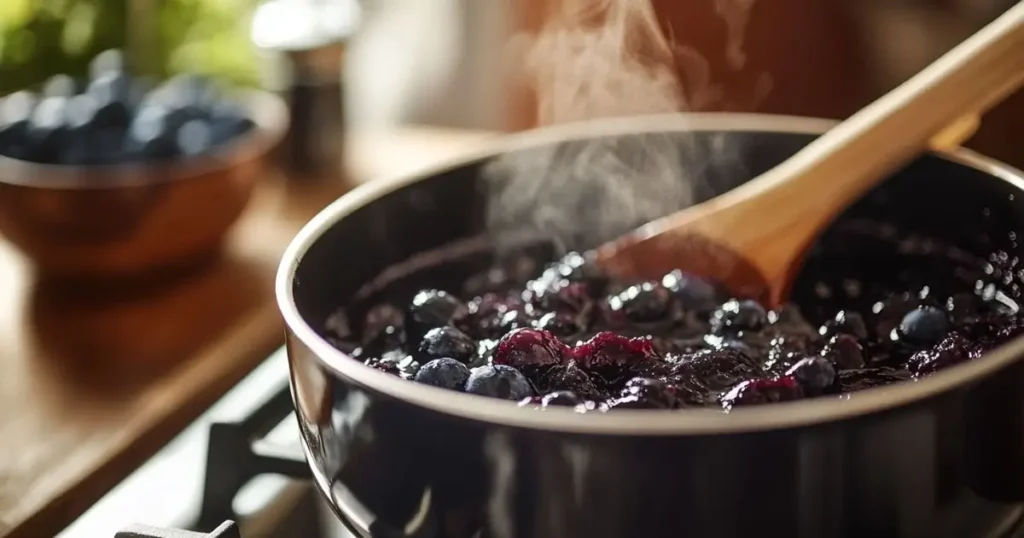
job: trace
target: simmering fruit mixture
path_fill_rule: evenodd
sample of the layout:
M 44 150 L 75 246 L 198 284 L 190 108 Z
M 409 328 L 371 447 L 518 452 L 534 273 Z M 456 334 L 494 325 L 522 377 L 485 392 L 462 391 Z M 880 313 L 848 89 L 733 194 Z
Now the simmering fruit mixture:
M 658 281 L 630 282 L 611 279 L 574 252 L 549 265 L 531 279 L 517 279 L 497 268 L 470 279 L 461 290 L 422 289 L 407 302 L 377 304 L 369 308 L 354 331 L 336 315 L 326 326 L 332 342 L 370 367 L 416 382 L 456 391 L 516 401 L 527 407 L 569 406 L 580 412 L 631 409 L 731 408 L 834 395 L 924 376 L 974 358 L 1023 332 L 1024 324 L 1013 307 L 999 300 L 991 287 L 944 297 L 925 287 L 883 297 L 863 311 L 838 310 L 818 326 L 811 324 L 793 304 L 769 311 L 753 300 L 731 297 L 713 284 L 676 270 Z

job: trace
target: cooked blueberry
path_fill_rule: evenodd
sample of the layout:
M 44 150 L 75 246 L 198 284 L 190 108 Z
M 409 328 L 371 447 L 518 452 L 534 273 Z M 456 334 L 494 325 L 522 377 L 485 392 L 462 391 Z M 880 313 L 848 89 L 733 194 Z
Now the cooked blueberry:
M 673 292 L 677 297 L 682 308 L 699 312 L 709 312 L 715 309 L 719 301 L 717 289 L 711 284 L 700 278 L 683 272 L 679 270 L 674 270 L 662 278 L 662 285 Z
M 902 319 L 898 327 L 899 334 L 901 339 L 911 344 L 921 346 L 934 344 L 943 338 L 949 330 L 950 326 L 946 313 L 936 308 L 929 306 L 922 306 L 907 313 Z
M 520 400 L 533 395 L 533 390 L 527 378 L 516 369 L 506 365 L 488 365 L 473 369 L 465 385 L 465 391 L 472 394 L 510 400 Z
M 570 349 L 553 335 L 547 331 L 529 328 L 523 328 L 514 330 L 501 338 L 492 356 L 492 363 L 511 366 L 522 369 L 555 365 L 563 362 L 569 358 Z
M 583 402 L 574 392 L 568 391 L 558 391 L 546 394 L 542 397 L 541 402 L 542 407 L 564 406 L 573 407 Z
M 586 260 L 580 253 L 570 252 L 558 261 L 552 264 L 545 270 L 544 277 L 551 279 L 556 278 L 564 279 L 570 282 L 576 282 L 588 284 L 595 293 L 601 293 L 608 277 L 600 268 Z
M 702 385 L 710 390 L 719 391 L 736 384 L 743 380 L 761 374 L 753 359 L 745 354 L 732 350 L 717 350 L 715 351 L 703 351 L 681 359 L 672 368 L 672 375 L 685 383 Z
M 961 335 L 954 333 L 947 336 L 933 348 L 920 351 L 911 356 L 907 363 L 907 368 L 910 373 L 916 376 L 922 376 L 966 361 L 976 357 L 979 353 L 976 348 L 964 339 Z
M 582 326 L 578 322 L 575 315 L 565 312 L 549 312 L 534 322 L 534 327 L 538 329 L 547 331 L 560 338 L 565 338 L 577 334 L 583 330 Z
M 651 339 L 638 337 L 630 338 L 610 332 L 600 332 L 587 341 L 577 345 L 573 351 L 574 358 L 584 368 L 634 367 L 659 359 L 653 347 Z
M 620 394 L 617 405 L 613 404 L 613 407 L 630 407 L 660 409 L 668 409 L 677 407 L 679 403 L 676 398 L 674 387 L 661 380 L 641 377 L 637 377 L 628 381 Z
M 910 376 L 907 371 L 884 367 L 877 368 L 869 368 L 854 370 L 839 371 L 840 384 L 843 392 L 852 392 L 889 384 L 907 380 Z
M 502 332 L 508 332 L 516 329 L 530 327 L 532 326 L 532 319 L 522 310 L 509 310 L 502 315 L 499 321 L 499 327 Z
M 774 379 L 755 379 L 744 381 L 735 386 L 722 396 L 721 401 L 723 408 L 728 409 L 739 406 L 762 404 L 795 400 L 802 397 L 803 393 L 799 384 L 793 376 L 782 376 Z
M 553 366 L 541 376 L 538 385 L 548 391 L 570 391 L 582 398 L 597 398 L 601 393 L 594 381 L 575 361 L 571 361 L 566 364 Z
M 475 341 L 463 332 L 451 326 L 445 326 L 432 329 L 425 334 L 418 347 L 417 355 L 421 362 L 441 358 L 451 358 L 464 363 L 469 363 L 473 361 L 477 346 Z
M 917 308 L 920 304 L 920 300 L 915 296 L 909 293 L 904 293 L 892 296 L 874 305 L 872 309 L 876 316 L 876 334 L 883 336 L 889 335 L 893 329 L 897 328 L 904 316 L 909 312 Z
M 365 365 L 369 367 L 392 375 L 399 376 L 401 375 L 401 369 L 396 361 L 379 358 L 371 358 L 365 362 Z
M 863 349 L 859 342 L 853 336 L 846 334 L 838 334 L 832 337 L 822 352 L 822 355 L 832 361 L 838 369 L 859 369 L 864 367 L 865 363 Z
M 721 305 L 713 314 L 711 320 L 712 331 L 716 334 L 733 333 L 745 331 L 759 331 L 767 322 L 767 313 L 763 307 L 755 301 L 733 299 Z
M 815 396 L 831 391 L 836 387 L 837 377 L 836 370 L 830 361 L 822 357 L 811 356 L 800 360 L 787 370 L 786 374 L 795 377 L 806 395 Z
M 594 304 L 591 290 L 588 284 L 580 282 L 572 282 L 553 287 L 541 287 L 537 284 L 530 288 L 530 302 L 537 307 L 547 311 L 553 310 L 570 312 L 584 316 L 588 315 Z
M 676 305 L 673 293 L 665 287 L 657 283 L 646 282 L 641 284 L 630 286 L 609 300 L 609 305 L 613 311 L 621 311 L 630 321 L 644 323 L 660 321 L 674 316 L 673 309 Z
M 470 371 L 468 367 L 455 359 L 447 358 L 441 358 L 432 360 L 421 366 L 414 378 L 417 382 L 445 389 L 461 391 L 465 386 L 470 376 Z
M 468 314 L 465 304 L 457 298 L 441 290 L 423 290 L 416 294 L 406 312 L 405 323 L 408 338 L 412 341 L 419 341 L 431 329 L 450 324 L 463 318 Z
M 862 340 L 866 339 L 868 336 L 867 326 L 862 316 L 858 313 L 844 310 L 840 310 L 833 319 L 827 321 L 821 328 L 819 332 L 822 336 L 829 337 L 840 333 L 850 335 Z
M 413 356 L 406 353 L 400 349 L 394 349 L 384 353 L 379 360 L 394 362 L 398 368 L 400 376 L 406 379 L 413 379 L 418 372 L 421 365 Z

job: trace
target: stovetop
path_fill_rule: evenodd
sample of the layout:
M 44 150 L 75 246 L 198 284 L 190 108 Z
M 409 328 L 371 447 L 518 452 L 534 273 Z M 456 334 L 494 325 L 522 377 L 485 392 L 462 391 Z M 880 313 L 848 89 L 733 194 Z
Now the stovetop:
M 190 426 L 58 536 L 58 538 L 296 538 L 354 538 L 314 491 L 301 448 L 288 385 L 288 363 L 283 350 L 278 350 Z M 1024 538 L 1024 518 L 1019 512 L 998 529 L 985 535 L 989 538 Z

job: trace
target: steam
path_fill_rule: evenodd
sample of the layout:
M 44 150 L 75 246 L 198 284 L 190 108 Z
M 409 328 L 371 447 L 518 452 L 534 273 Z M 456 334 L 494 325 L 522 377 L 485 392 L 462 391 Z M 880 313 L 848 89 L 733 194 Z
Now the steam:
M 647 134 L 628 137 L 603 137 L 499 157 L 485 172 L 488 182 L 488 226 L 502 248 L 503 239 L 523 232 L 546 235 L 564 250 L 588 248 L 637 226 L 694 203 L 706 195 L 709 171 L 738 161 L 722 141 L 661 134 Z M 723 104 L 723 92 L 713 81 L 709 63 L 700 52 L 669 37 L 660 24 L 650 0 L 560 0 L 537 35 L 521 36 L 512 44 L 537 97 L 538 123 L 544 125 L 608 117 L 704 110 Z M 747 63 L 742 44 L 754 0 L 686 0 L 714 2 L 715 12 L 726 22 L 726 65 L 739 70 Z

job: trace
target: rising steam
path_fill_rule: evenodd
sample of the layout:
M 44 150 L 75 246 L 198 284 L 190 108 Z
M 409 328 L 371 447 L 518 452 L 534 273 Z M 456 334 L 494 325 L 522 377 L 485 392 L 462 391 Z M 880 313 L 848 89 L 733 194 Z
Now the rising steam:
M 636 226 L 692 204 L 707 187 L 707 170 L 737 161 L 718 140 L 699 142 L 690 137 L 649 134 L 633 137 L 601 138 L 500 157 L 488 170 L 488 225 L 500 244 L 510 231 L 542 233 L 564 249 L 587 248 Z M 649 0 L 558 0 L 538 34 L 518 37 L 514 47 L 536 96 L 538 123 L 544 125 L 606 117 L 704 110 L 722 103 L 722 92 L 713 82 L 708 62 L 699 52 L 667 36 Z M 743 38 L 754 0 L 685 0 L 714 2 L 716 13 L 726 22 L 727 40 L 725 55 L 729 69 L 744 67 Z

